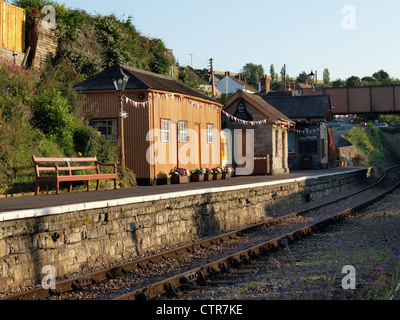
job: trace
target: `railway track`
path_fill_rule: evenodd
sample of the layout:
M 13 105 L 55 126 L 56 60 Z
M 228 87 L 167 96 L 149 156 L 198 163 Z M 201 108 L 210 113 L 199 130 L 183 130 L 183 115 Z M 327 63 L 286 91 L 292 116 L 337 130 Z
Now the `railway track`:
M 105 300 L 127 300 L 154 299 L 162 295 L 177 295 L 181 289 L 205 286 L 222 281 L 232 282 L 232 279 L 226 280 L 216 279 L 221 275 L 232 274 L 241 275 L 240 266 L 244 264 L 251 264 L 257 257 L 268 255 L 269 251 L 280 246 L 281 240 L 285 238 L 292 240 L 310 234 L 318 228 L 329 224 L 360 210 L 377 201 L 400 185 L 400 166 L 387 169 L 378 181 L 358 191 L 328 202 L 297 212 L 292 213 L 254 225 L 163 252 L 101 270 L 82 276 L 57 282 L 56 289 L 47 289 L 39 288 L 4 297 L 0 300 L 34 300 L 57 299 L 78 299 L 82 296 L 82 292 L 90 292 L 97 291 L 96 287 L 102 287 L 104 283 L 116 281 L 127 283 L 124 288 L 117 288 L 94 298 Z M 208 251 L 207 255 L 198 254 L 201 250 Z

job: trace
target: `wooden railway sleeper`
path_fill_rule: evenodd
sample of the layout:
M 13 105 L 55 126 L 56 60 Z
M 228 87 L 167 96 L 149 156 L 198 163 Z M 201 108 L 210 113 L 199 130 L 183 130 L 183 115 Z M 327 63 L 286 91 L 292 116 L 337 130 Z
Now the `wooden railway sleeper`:
M 82 277 L 81 277 L 72 281 L 71 285 L 73 289 L 78 290 L 80 290 L 84 288 L 93 284 L 93 280 L 91 276 L 84 276 Z
M 171 283 L 168 283 L 164 285 L 165 295 L 168 297 L 179 296 L 181 295 L 177 288 Z

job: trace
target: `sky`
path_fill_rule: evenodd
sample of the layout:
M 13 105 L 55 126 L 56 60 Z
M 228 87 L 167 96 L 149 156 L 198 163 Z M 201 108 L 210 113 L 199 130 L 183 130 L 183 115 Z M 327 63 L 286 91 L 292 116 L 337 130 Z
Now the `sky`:
M 396 0 L 333 0 L 287 0 L 283 1 L 269 0 L 253 0 L 249 1 L 237 0 L 117 0 L 113 1 L 75 0 L 59 0 L 58 2 L 72 9 L 81 9 L 92 14 L 114 14 L 123 21 L 132 16 L 132 23 L 142 35 L 163 40 L 167 48 L 172 49 L 177 60 L 181 66 L 191 65 L 195 68 L 209 68 L 209 59 L 213 58 L 215 71 L 239 72 L 248 63 L 262 65 L 266 74 L 270 74 L 270 65 L 273 64 L 278 75 L 284 64 L 289 77 L 296 77 L 303 71 L 308 73 L 317 71 L 318 79 L 322 79 L 323 69 L 328 68 L 331 80 L 344 79 L 354 75 L 359 77 L 370 76 L 375 72 L 383 69 L 392 77 L 400 79 L 400 20 L 398 16 L 400 12 L 400 1 Z

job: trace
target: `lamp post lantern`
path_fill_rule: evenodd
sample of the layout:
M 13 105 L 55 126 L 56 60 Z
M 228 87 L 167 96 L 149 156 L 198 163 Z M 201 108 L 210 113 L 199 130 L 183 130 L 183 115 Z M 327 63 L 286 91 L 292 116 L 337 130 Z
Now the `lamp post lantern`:
M 123 110 L 123 95 L 127 85 L 129 78 L 130 77 L 123 72 L 121 66 L 118 71 L 114 74 L 111 77 L 115 88 L 118 93 L 120 102 L 120 129 L 121 145 L 120 158 L 122 170 L 125 170 L 125 162 L 124 141 L 124 135 L 123 120 L 127 117 L 127 113 Z
M 311 69 L 311 73 L 309 75 L 312 81 L 313 81 L 313 86 L 314 84 L 314 78 L 315 80 L 315 89 L 317 86 L 317 71 L 316 71 L 315 75 Z

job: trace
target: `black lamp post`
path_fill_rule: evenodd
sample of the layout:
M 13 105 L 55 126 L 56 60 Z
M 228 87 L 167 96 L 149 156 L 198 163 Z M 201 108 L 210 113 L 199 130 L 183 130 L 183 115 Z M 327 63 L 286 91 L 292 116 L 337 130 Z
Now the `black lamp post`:
M 313 82 L 314 85 L 314 77 L 315 79 L 315 89 L 317 86 L 317 82 L 316 84 L 317 80 L 316 77 L 317 79 L 316 73 L 315 75 L 311 69 L 311 73 L 309 75 L 311 79 Z M 316 72 L 317 74 L 317 71 Z
M 122 170 L 125 170 L 125 164 L 124 141 L 124 135 L 123 120 L 127 117 L 127 113 L 123 111 L 123 94 L 126 88 L 128 81 L 130 77 L 123 72 L 121 66 L 116 73 L 111 76 L 112 79 L 114 84 L 115 88 L 119 95 L 120 105 L 120 113 L 119 115 L 121 119 L 120 124 L 121 147 L 121 153 L 120 157 Z

